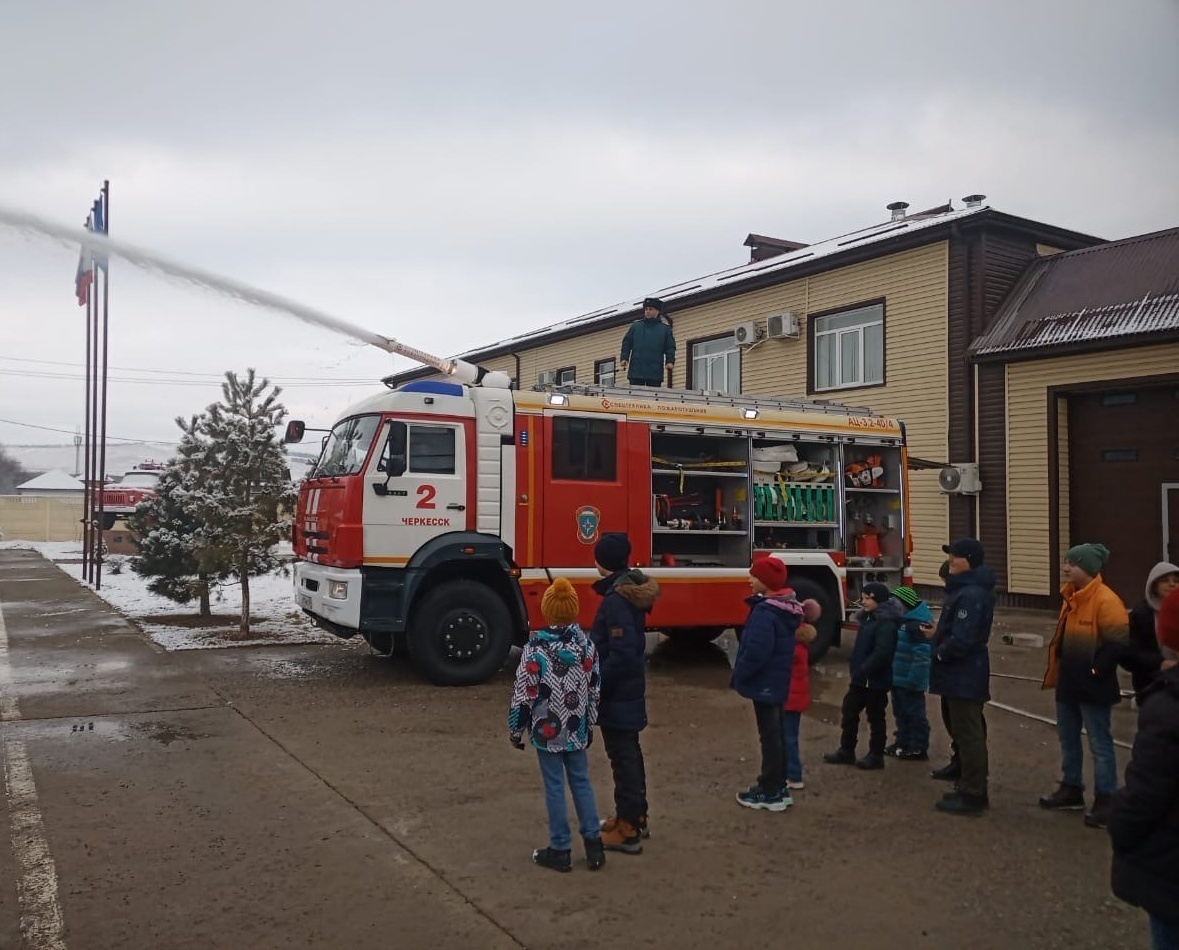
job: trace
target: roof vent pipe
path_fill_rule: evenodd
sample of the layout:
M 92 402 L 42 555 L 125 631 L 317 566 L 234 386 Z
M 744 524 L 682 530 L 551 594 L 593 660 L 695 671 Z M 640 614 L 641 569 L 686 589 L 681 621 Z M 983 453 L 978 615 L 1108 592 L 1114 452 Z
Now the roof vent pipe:
M 975 208 L 980 207 L 987 196 L 980 194 L 972 194 L 963 198 L 966 208 Z
M 897 221 L 905 219 L 905 210 L 909 207 L 909 203 L 902 201 L 895 201 L 886 206 L 891 213 L 891 221 Z

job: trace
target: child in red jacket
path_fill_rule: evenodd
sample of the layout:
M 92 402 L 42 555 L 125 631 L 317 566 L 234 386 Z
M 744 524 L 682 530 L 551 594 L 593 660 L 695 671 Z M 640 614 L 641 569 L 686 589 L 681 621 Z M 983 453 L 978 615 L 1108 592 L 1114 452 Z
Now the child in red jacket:
M 814 625 L 821 613 L 821 607 L 817 601 L 809 599 L 802 602 L 804 622 L 797 629 L 788 695 L 783 707 L 783 736 L 786 753 L 786 791 L 804 789 L 799 737 L 801 715 L 811 704 L 811 695 L 809 677 L 809 645 L 818 636 Z

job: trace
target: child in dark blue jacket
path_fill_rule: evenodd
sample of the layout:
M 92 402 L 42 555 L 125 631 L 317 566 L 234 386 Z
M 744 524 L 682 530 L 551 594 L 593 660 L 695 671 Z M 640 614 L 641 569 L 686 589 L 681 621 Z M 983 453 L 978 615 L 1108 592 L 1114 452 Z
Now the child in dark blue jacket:
M 742 631 L 730 685 L 742 696 L 753 702 L 761 749 L 761 770 L 756 783 L 736 795 L 739 804 L 754 809 L 783 811 L 793 803 L 786 791 L 786 754 L 783 735 L 783 706 L 788 694 L 795 644 L 795 634 L 803 618 L 803 608 L 792 590 L 785 588 L 787 572 L 784 562 L 772 556 L 755 559 L 750 569 L 750 585 L 754 593 L 747 601 L 750 611 Z
M 897 643 L 892 670 L 893 679 L 891 697 L 896 727 L 893 744 L 884 751 L 901 759 L 927 761 L 930 729 L 926 708 L 926 695 L 929 685 L 931 658 L 931 638 L 934 632 L 933 618 L 929 608 L 914 589 L 907 585 L 892 589 L 892 596 L 900 601 L 906 611 L 900 619 Z
M 841 738 L 839 750 L 823 755 L 827 763 L 844 765 L 853 764 L 862 769 L 883 769 L 887 736 L 885 713 L 892 681 L 892 667 L 899 623 L 903 610 L 901 603 L 891 596 L 889 588 L 878 581 L 864 584 L 861 594 L 862 609 L 856 615 L 859 627 L 849 664 L 849 686 L 841 709 Z M 870 733 L 868 754 L 857 760 L 855 754 L 858 736 L 860 714 L 865 711 L 867 715 Z
M 591 638 L 599 654 L 601 689 L 598 725 L 613 774 L 615 814 L 603 821 L 601 838 L 605 849 L 630 854 L 641 854 L 646 833 L 648 811 L 645 764 L 638 736 L 647 724 L 645 701 L 645 620 L 660 592 L 657 581 L 628 566 L 632 547 L 624 533 L 607 533 L 598 541 L 593 554 L 600 578 L 592 587 L 602 598 L 591 628 Z

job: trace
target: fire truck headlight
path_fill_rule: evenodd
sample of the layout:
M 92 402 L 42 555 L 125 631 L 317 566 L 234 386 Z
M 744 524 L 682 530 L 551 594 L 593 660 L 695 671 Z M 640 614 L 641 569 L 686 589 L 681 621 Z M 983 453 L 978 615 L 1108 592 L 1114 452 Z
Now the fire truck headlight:
M 347 599 L 348 593 L 348 582 L 344 581 L 335 580 L 329 582 L 327 598 L 341 600 Z

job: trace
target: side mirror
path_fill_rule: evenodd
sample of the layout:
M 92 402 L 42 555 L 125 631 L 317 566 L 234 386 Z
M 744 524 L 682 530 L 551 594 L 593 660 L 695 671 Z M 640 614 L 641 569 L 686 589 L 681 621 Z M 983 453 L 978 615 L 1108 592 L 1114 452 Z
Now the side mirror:
M 291 420 L 287 424 L 284 436 L 284 443 L 289 444 L 300 443 L 303 439 L 306 428 L 304 422 L 299 420 Z

